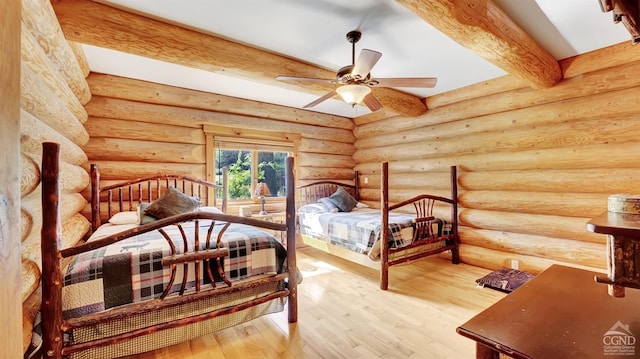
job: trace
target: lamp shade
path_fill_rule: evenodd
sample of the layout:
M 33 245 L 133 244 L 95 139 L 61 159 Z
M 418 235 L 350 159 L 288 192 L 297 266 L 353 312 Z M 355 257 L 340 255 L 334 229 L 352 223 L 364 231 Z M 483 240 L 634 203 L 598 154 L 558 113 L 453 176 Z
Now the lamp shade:
M 270 191 L 266 183 L 261 182 L 257 184 L 255 191 L 255 196 L 258 197 L 262 197 L 271 195 Z
M 354 106 L 361 103 L 364 99 L 371 91 L 370 87 L 363 85 L 345 85 L 340 87 L 335 90 L 342 98 L 346 102 Z

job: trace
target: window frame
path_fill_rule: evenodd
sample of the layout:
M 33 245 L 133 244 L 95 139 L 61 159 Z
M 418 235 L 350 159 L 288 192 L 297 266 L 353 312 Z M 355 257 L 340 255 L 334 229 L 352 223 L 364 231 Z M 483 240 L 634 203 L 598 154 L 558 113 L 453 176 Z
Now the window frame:
M 289 133 L 270 131 L 257 130 L 237 129 L 219 126 L 204 125 L 203 129 L 205 136 L 205 163 L 206 181 L 215 182 L 215 172 L 216 164 L 215 151 L 223 143 L 223 148 L 232 143 L 234 148 L 252 152 L 251 193 L 254 194 L 257 183 L 258 152 L 287 152 L 294 157 L 294 164 L 297 163 L 296 159 L 300 135 Z M 246 200 L 228 200 L 232 203 L 246 202 Z M 282 200 L 285 198 L 275 196 L 270 198 L 273 200 Z M 251 199 L 255 200 L 252 195 Z

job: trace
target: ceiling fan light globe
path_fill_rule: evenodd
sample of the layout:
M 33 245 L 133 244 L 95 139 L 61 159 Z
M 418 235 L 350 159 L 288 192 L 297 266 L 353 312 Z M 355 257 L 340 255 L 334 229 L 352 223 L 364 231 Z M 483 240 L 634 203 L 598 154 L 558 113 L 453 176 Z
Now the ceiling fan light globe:
M 363 85 L 345 85 L 340 87 L 335 90 L 342 98 L 345 102 L 354 105 L 362 103 L 364 99 L 371 91 L 370 87 Z

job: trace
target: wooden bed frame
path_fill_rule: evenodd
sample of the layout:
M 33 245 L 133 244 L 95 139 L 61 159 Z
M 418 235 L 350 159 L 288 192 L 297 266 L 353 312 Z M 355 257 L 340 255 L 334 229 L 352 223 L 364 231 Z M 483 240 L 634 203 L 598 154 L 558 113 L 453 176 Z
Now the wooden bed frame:
M 450 198 L 427 194 L 422 194 L 392 205 L 389 204 L 389 192 L 388 163 L 384 162 L 381 166 L 381 219 L 382 229 L 381 238 L 389 238 L 389 212 L 406 207 L 413 207 L 416 216 L 413 243 L 408 246 L 398 249 L 390 249 L 388 241 L 381 241 L 381 259 L 378 263 L 370 259 L 367 255 L 354 252 L 306 235 L 298 234 L 302 241 L 306 244 L 342 258 L 380 271 L 380 288 L 384 290 L 388 289 L 389 275 L 389 267 L 396 265 L 409 262 L 432 255 L 451 250 L 452 255 L 451 259 L 454 264 L 459 264 L 459 247 L 457 195 L 457 166 L 450 166 L 451 188 L 451 194 Z M 354 185 L 331 181 L 320 181 L 296 187 L 297 208 L 305 204 L 317 202 L 320 198 L 328 197 L 335 192 L 338 187 L 342 187 L 359 201 L 359 173 L 355 171 Z M 449 222 L 452 226 L 449 234 L 438 237 L 433 233 L 431 224 L 434 219 L 433 210 L 436 205 L 445 205 L 451 208 Z M 429 249 L 425 246 L 440 242 L 444 243 L 442 247 L 435 249 Z
M 44 143 L 42 162 L 42 211 L 43 215 L 42 236 L 42 303 L 43 357 L 99 357 L 92 350 L 118 345 L 132 346 L 136 350 L 143 346 L 142 352 L 193 339 L 189 337 L 174 338 L 175 332 L 190 333 L 198 326 L 197 333 L 225 328 L 267 313 L 272 303 L 278 303 L 278 310 L 282 310 L 283 301 L 287 300 L 288 320 L 292 323 L 297 321 L 297 286 L 298 280 L 295 247 L 295 193 L 293 173 L 293 158 L 287 158 L 286 184 L 287 188 L 286 211 L 288 220 L 286 224 L 275 223 L 249 218 L 209 212 L 193 212 L 162 219 L 71 248 L 59 249 L 61 236 L 59 166 L 59 145 L 55 143 Z M 279 274 L 222 286 L 208 285 L 185 291 L 185 278 L 179 294 L 127 305 L 73 319 L 64 320 L 62 310 L 62 282 L 63 278 L 61 261 L 71 256 L 98 248 L 138 234 L 156 230 L 185 221 L 193 221 L 197 227 L 200 219 L 218 220 L 233 223 L 239 223 L 287 233 L 287 267 L 293 270 Z M 68 344 L 64 340 L 65 334 L 87 327 L 94 327 L 115 324 L 119 326 L 128 321 L 136 320 L 136 316 L 141 316 L 137 323 L 143 323 L 141 327 L 102 337 Z M 228 248 L 218 247 L 206 250 L 194 249 L 163 258 L 163 265 L 170 267 L 175 276 L 176 266 L 201 261 L 216 260 L 228 254 Z M 172 313 L 183 307 L 191 308 L 191 313 L 186 316 L 147 325 L 146 316 L 168 310 Z M 97 179 L 92 181 L 96 188 L 92 190 L 92 208 L 98 212 L 93 215 L 93 225 L 100 225 L 100 192 Z M 215 310 L 206 310 L 206 306 L 225 296 L 246 299 L 233 305 L 215 303 Z M 124 201 L 121 196 L 114 201 L 109 194 L 109 204 L 117 204 L 122 211 L 123 203 L 131 200 L 131 192 L 128 188 L 129 199 Z M 215 188 L 220 186 L 197 180 L 193 185 Z M 109 186 L 108 191 L 123 194 L 117 186 Z M 156 347 L 146 347 L 148 338 L 153 338 Z M 196 278 L 206 275 L 196 270 Z M 189 183 L 189 178 L 181 178 L 182 183 Z M 155 339 L 162 334 L 161 344 Z M 193 314 L 193 306 L 201 309 Z M 198 244 L 198 234 L 194 239 Z M 167 176 L 161 176 L 164 181 Z M 193 188 L 190 183 L 187 188 Z

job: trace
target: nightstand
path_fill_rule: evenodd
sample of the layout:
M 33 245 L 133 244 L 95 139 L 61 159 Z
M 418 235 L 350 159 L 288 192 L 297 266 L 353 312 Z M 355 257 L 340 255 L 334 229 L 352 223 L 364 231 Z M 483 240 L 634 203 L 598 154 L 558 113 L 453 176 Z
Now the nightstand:
M 273 213 L 261 214 L 252 214 L 251 217 L 256 219 L 273 222 L 274 223 L 278 223 L 282 224 L 286 222 L 286 212 L 271 212 Z M 284 231 L 274 231 L 267 229 L 262 229 L 271 233 L 275 236 L 279 236 L 281 244 L 285 244 L 286 239 Z

